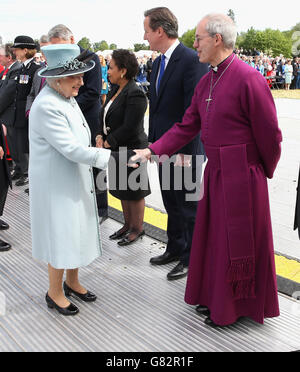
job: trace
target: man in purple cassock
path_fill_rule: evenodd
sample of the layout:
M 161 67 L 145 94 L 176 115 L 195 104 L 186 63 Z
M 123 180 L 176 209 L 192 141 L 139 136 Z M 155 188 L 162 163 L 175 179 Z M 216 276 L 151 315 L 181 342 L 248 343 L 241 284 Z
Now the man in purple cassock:
M 170 156 L 200 132 L 208 159 L 204 176 L 204 197 L 199 202 L 192 247 L 185 299 L 188 304 L 197 305 L 196 311 L 207 315 L 205 323 L 212 326 L 224 326 L 234 323 L 241 317 L 248 317 L 259 323 L 264 323 L 264 318 L 279 316 L 279 311 L 272 232 L 267 182 L 267 178 L 272 178 L 281 153 L 282 134 L 279 128 L 274 101 L 266 81 L 257 71 L 238 59 L 233 52 L 237 33 L 235 24 L 228 16 L 213 14 L 205 17 L 197 26 L 194 46 L 197 50 L 201 62 L 211 64 L 212 70 L 202 78 L 196 88 L 191 105 L 187 110 L 181 123 L 177 123 L 159 140 L 144 150 L 136 150 L 137 155 L 131 161 L 150 159 L 151 154 Z

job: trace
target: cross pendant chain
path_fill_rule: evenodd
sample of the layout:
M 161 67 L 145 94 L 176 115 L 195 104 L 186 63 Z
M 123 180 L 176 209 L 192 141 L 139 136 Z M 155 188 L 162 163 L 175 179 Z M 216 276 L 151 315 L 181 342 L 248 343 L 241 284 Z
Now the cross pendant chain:
M 235 54 L 234 56 L 229 64 L 218 79 L 213 86 L 213 72 L 212 70 L 211 75 L 210 88 L 209 95 L 208 99 L 206 99 L 207 104 L 206 108 L 206 112 L 207 112 L 211 101 L 213 101 L 212 96 L 213 89 L 215 88 L 219 81 L 230 66 L 234 60 L 235 58 Z
M 206 110 L 207 112 L 210 102 L 214 99 L 210 98 L 211 96 L 211 94 L 207 100 L 206 98 L 207 105 Z

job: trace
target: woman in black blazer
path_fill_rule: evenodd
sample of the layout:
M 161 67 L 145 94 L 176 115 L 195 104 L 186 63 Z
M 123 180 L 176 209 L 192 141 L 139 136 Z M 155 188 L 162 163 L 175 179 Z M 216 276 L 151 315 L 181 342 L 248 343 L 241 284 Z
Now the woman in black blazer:
M 127 153 L 124 148 L 131 149 L 143 148 L 148 146 L 148 140 L 144 130 L 144 117 L 147 107 L 147 100 L 145 95 L 136 84 L 134 79 L 138 71 L 138 64 L 135 55 L 127 50 L 120 49 L 113 52 L 112 59 L 109 66 L 108 74 L 110 82 L 114 85 L 108 96 L 101 113 L 101 134 L 96 139 L 98 147 L 109 148 L 118 155 L 114 156 L 115 164 L 110 163 L 109 168 L 109 179 L 110 193 L 115 197 L 121 200 L 125 223 L 122 228 L 110 236 L 110 239 L 122 239 L 117 243 L 121 246 L 131 244 L 144 235 L 143 224 L 145 204 L 144 198 L 151 193 L 148 181 L 146 164 L 141 165 L 139 171 L 139 175 L 133 174 L 133 169 L 127 167 L 127 156 L 123 157 Z

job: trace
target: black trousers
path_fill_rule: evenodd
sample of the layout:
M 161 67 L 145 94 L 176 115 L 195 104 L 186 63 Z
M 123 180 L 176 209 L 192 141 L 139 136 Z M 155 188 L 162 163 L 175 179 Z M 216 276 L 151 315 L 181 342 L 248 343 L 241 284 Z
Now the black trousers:
M 15 171 L 23 175 L 27 175 L 28 173 L 29 154 L 28 137 L 28 129 L 16 129 L 12 127 L 7 127 L 7 139 L 8 145 L 12 159 L 15 164 Z
M 194 228 L 197 210 L 198 200 L 188 201 L 187 197 L 195 194 L 195 188 L 191 190 L 189 186 L 188 189 L 185 184 L 185 180 L 187 177 L 194 183 L 196 183 L 197 173 L 197 167 L 192 167 L 185 170 L 186 177 L 184 175 L 183 168 L 179 167 L 174 167 L 174 165 L 170 163 L 170 172 L 165 167 L 165 165 L 159 165 L 159 177 L 162 196 L 163 201 L 168 217 L 167 233 L 168 239 L 167 247 L 166 251 L 172 254 L 180 257 L 180 261 L 183 265 L 188 266 L 189 262 L 191 248 Z M 168 171 L 170 176 L 168 181 L 168 174 L 167 176 Z M 163 189 L 167 187 L 167 191 Z
M 4 165 L 4 160 L 0 160 L 0 216 L 2 216 L 6 200 L 9 184 L 7 177 L 6 172 Z

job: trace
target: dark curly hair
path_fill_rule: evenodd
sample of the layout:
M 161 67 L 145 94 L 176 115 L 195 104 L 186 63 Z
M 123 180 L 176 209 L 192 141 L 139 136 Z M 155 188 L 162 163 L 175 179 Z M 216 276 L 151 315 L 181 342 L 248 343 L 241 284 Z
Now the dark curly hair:
M 138 72 L 139 68 L 138 64 L 137 59 L 134 53 L 129 51 L 130 50 L 122 49 L 118 49 L 113 51 L 112 58 L 119 70 L 120 69 L 125 68 L 127 71 L 125 77 L 126 79 L 130 80 L 135 78 Z

